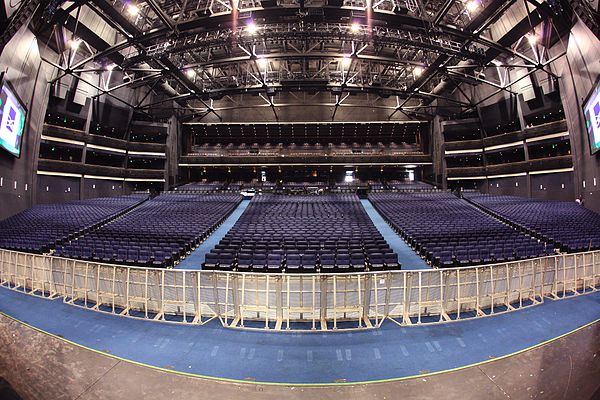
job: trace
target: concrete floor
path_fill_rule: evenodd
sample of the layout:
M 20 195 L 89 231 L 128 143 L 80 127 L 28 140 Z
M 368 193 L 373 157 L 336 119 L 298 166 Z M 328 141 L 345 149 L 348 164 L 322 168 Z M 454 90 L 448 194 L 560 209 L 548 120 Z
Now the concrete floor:
M 116 399 L 174 400 L 181 399 L 245 399 L 412 399 L 546 399 L 569 399 L 586 400 L 591 398 L 600 385 L 600 323 L 596 323 L 553 342 L 511 357 L 451 372 L 394 382 L 357 385 L 318 386 L 302 387 L 290 385 L 265 385 L 223 382 L 171 373 L 150 368 L 88 350 L 45 334 L 4 316 L 0 316 L 0 374 L 25 400 L 52 399 L 86 400 L 97 399 L 109 400 Z

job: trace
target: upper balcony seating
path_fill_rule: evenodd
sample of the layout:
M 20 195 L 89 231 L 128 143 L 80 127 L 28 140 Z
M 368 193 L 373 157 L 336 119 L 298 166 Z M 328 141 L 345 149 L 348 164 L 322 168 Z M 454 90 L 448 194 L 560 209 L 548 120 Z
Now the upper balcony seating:
M 285 155 L 308 156 L 350 156 L 397 155 L 422 154 L 418 146 L 414 144 L 400 143 L 389 143 L 385 144 L 381 142 L 375 144 L 369 143 L 329 143 L 317 143 L 313 144 L 305 143 L 293 143 L 285 144 L 279 143 L 275 145 L 271 143 L 261 144 L 257 143 L 249 144 L 244 143 L 238 144 L 229 143 L 224 146 L 221 144 L 209 144 L 193 145 L 191 151 L 186 155 L 193 156 L 211 157 L 230 156 L 274 156 Z
M 172 266 L 202 242 L 230 212 L 232 212 L 242 199 L 240 195 L 230 194 L 196 195 L 181 194 L 164 194 L 146 202 L 129 213 L 120 218 L 56 249 L 56 255 L 107 263 L 159 267 Z
M 65 242 L 86 231 L 92 229 L 118 214 L 146 199 L 147 195 L 136 195 L 106 198 L 100 198 L 55 204 L 47 204 L 37 205 L 0 222 L 0 248 L 30 252 L 41 253 L 47 252 L 59 242 Z
M 574 252 L 600 249 L 600 215 L 574 202 L 552 201 L 510 196 L 494 196 L 476 193 L 464 193 L 465 198 L 489 210 L 507 222 L 524 228 L 534 235 L 539 237 L 551 243 L 565 251 Z
M 504 224 L 474 207 L 465 201 L 445 192 L 432 193 L 422 192 L 412 193 L 377 193 L 368 195 L 375 207 L 401 236 L 408 243 L 423 257 L 437 266 L 447 267 L 475 265 L 509 261 L 552 254 L 554 249 Z
M 283 272 L 289 273 L 308 272 L 351 272 L 368 270 L 400 269 L 397 256 L 390 248 L 370 219 L 355 195 L 290 196 L 272 195 L 255 196 L 247 209 L 233 227 L 206 257 L 203 269 L 213 269 L 264 272 Z

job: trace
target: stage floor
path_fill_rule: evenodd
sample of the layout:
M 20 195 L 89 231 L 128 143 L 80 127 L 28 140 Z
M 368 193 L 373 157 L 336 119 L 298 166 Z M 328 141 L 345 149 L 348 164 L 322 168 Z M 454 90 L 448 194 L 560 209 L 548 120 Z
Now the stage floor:
M 255 331 L 243 331 L 224 328 L 217 322 L 202 326 L 183 325 L 140 320 L 95 312 L 65 304 L 60 299 L 48 300 L 0 287 L 0 311 L 6 316 L 73 344 L 116 358 L 171 372 L 235 382 L 250 382 L 287 385 L 333 385 L 355 383 L 386 382 L 428 376 L 486 363 L 530 349 L 579 329 L 600 319 L 600 291 L 556 301 L 547 299 L 544 304 L 500 315 L 443 324 L 400 327 L 390 322 L 384 324 L 381 329 L 349 332 L 308 332 L 302 333 Z

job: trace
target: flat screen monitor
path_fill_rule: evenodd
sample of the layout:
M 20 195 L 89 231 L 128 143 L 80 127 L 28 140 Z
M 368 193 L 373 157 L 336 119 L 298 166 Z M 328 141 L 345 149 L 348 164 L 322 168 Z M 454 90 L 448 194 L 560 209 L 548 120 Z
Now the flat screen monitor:
M 591 152 L 593 154 L 597 153 L 600 149 L 600 76 L 596 81 L 583 106 L 583 109 L 585 120 L 586 129 L 588 134 Z
M 4 149 L 16 157 L 20 157 L 22 140 L 24 132 L 27 112 L 26 108 L 8 81 L 2 80 L 0 86 L 0 148 Z

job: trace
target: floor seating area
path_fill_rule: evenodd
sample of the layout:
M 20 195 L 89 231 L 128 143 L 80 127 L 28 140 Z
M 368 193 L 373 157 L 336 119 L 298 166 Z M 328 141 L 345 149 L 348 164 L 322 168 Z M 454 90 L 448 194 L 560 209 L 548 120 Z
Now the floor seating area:
M 100 198 L 54 204 L 43 204 L 34 206 L 0 222 L 0 248 L 39 253 L 45 253 L 52 249 L 59 243 L 67 242 L 78 235 L 91 230 L 148 198 L 147 195 L 132 195 L 109 198 Z
M 574 252 L 600 249 L 600 215 L 574 202 L 552 201 L 510 196 L 495 196 L 477 193 L 465 192 L 464 197 L 490 211 L 508 223 L 519 227 L 557 247 L 564 251 Z
M 399 269 L 398 258 L 378 231 L 355 195 L 345 194 L 338 195 L 300 196 L 263 195 L 254 197 L 246 210 L 232 228 L 207 256 L 202 269 L 295 273 L 304 272 L 349 272 L 371 270 Z
M 195 195 L 185 194 L 164 194 L 148 201 L 123 216 L 56 249 L 56 255 L 100 262 L 142 266 L 163 267 L 171 267 L 197 246 L 232 212 L 242 199 L 241 195 L 229 194 Z
M 408 244 L 435 266 L 446 267 L 475 265 L 509 261 L 540 256 L 553 253 L 553 248 L 507 225 L 477 209 L 466 201 L 446 192 L 431 193 L 427 192 L 416 192 L 412 193 L 373 193 L 368 196 L 375 207 Z

